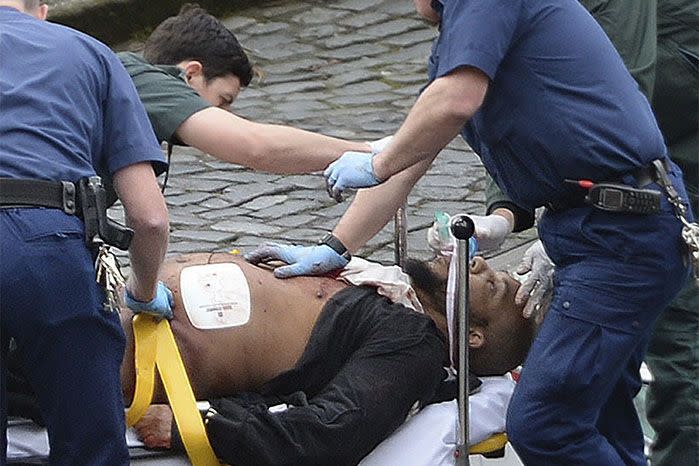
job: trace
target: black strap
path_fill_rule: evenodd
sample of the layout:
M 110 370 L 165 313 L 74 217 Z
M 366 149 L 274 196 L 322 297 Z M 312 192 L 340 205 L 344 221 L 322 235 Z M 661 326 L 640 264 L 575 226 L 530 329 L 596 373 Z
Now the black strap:
M 25 179 L 0 178 L 0 206 L 31 206 L 53 208 L 60 209 L 69 214 L 75 214 L 76 210 L 76 190 L 75 186 L 72 182 Z

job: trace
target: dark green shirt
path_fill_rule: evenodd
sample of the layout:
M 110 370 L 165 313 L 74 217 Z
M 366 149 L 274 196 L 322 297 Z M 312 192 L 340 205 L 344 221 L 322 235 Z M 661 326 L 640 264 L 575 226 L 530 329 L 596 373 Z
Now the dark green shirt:
M 202 99 L 184 80 L 181 70 L 175 66 L 157 65 L 151 65 L 140 55 L 128 51 L 117 54 L 122 63 L 133 81 L 139 96 L 145 108 L 158 141 L 181 144 L 174 134 L 177 128 L 187 119 L 194 114 L 212 105 Z

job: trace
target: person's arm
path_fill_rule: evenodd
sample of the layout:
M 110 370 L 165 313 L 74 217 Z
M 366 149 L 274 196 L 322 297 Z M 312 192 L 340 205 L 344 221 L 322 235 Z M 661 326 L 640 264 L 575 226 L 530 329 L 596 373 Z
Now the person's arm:
M 423 176 L 432 163 L 432 159 L 422 161 L 404 170 L 378 186 L 358 191 L 354 199 L 332 232 L 347 248 L 351 253 L 355 253 L 380 231 L 393 217 L 398 209 L 402 206 L 415 183 Z
M 481 71 L 469 66 L 462 66 L 432 82 L 419 97 L 389 146 L 377 155 L 354 152 L 347 152 L 324 171 L 329 194 L 337 200 L 341 200 L 343 191 L 347 188 L 362 188 L 371 187 L 381 183 L 411 166 L 425 160 L 431 161 L 459 132 L 463 126 L 481 106 L 488 88 L 489 77 Z
M 510 232 L 518 232 L 531 228 L 534 224 L 534 214 L 533 210 L 525 209 L 518 206 L 502 191 L 490 175 L 486 172 L 486 215 L 499 215 L 505 217 L 511 224 Z
M 392 143 L 382 152 L 374 157 L 373 163 L 374 173 L 379 180 L 384 180 L 423 160 L 433 160 L 437 153 L 456 137 L 466 122 L 473 116 L 483 103 L 488 88 L 489 78 L 481 71 L 472 67 L 461 67 L 449 74 L 433 81 L 419 97 L 409 113 L 405 121 L 394 137 Z
M 250 121 L 218 108 L 211 107 L 193 114 L 178 127 L 175 134 L 183 143 L 201 150 L 221 160 L 245 166 L 254 169 L 277 173 L 305 173 L 322 170 L 346 151 L 357 151 L 372 152 L 367 143 L 347 141 L 287 126 L 258 123 Z
M 118 170 L 114 175 L 114 187 L 123 204 L 127 223 L 133 229 L 134 233 L 129 252 L 131 271 L 127 288 L 132 297 L 141 302 L 150 302 L 156 295 L 156 288 L 158 281 L 158 274 L 167 249 L 169 233 L 168 212 L 163 196 L 158 187 L 151 163 L 137 163 Z

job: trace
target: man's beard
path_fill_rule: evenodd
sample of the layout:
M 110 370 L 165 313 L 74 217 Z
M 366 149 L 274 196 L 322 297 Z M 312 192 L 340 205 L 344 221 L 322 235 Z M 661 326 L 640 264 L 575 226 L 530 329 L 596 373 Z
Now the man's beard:
M 445 291 L 440 289 L 444 284 L 442 280 L 432 271 L 427 264 L 427 262 L 414 259 L 407 259 L 403 267 L 404 271 L 410 276 L 413 288 L 422 290 L 430 295 L 435 295 L 440 291 Z

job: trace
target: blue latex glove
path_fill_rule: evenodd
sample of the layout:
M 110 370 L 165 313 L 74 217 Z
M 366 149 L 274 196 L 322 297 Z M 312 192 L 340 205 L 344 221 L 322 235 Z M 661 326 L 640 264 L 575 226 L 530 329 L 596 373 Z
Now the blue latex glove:
M 135 314 L 142 313 L 153 315 L 161 319 L 165 318 L 169 320 L 173 318 L 172 306 L 174 305 L 174 299 L 172 293 L 162 281 L 159 281 L 156 288 L 156 296 L 150 302 L 142 302 L 135 299 L 127 289 L 125 295 L 125 303 Z
M 326 187 L 329 195 L 338 202 L 342 202 L 342 194 L 345 189 L 350 188 L 363 188 L 375 186 L 381 183 L 375 175 L 372 164 L 374 154 L 370 153 L 349 151 L 344 153 L 341 157 L 329 165 L 324 172 L 326 180 Z
M 285 262 L 290 265 L 278 267 L 273 271 L 276 278 L 286 278 L 304 275 L 323 275 L 329 272 L 345 267 L 349 261 L 325 244 L 307 247 L 292 245 L 285 245 L 274 243 L 266 243 L 243 256 L 247 261 L 255 264 L 277 260 Z

